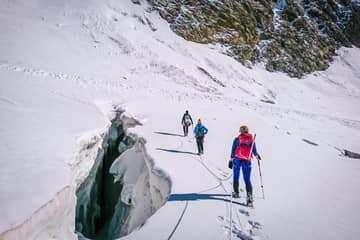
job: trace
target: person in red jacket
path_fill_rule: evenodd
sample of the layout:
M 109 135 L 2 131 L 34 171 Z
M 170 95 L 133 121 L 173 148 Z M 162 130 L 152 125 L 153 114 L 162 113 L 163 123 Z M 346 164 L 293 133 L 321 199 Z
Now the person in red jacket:
M 231 151 L 231 157 L 229 161 L 229 165 L 233 170 L 233 187 L 234 191 L 233 193 L 233 197 L 239 197 L 239 185 L 240 169 L 242 169 L 243 174 L 243 178 L 245 183 L 247 195 L 247 204 L 252 206 L 253 202 L 252 190 L 252 186 L 250 178 L 251 176 L 251 164 L 252 154 L 254 154 L 259 161 L 261 158 L 257 151 L 255 142 L 254 141 L 253 135 L 249 133 L 249 130 L 247 126 L 240 126 L 240 132 L 239 136 L 234 139 Z

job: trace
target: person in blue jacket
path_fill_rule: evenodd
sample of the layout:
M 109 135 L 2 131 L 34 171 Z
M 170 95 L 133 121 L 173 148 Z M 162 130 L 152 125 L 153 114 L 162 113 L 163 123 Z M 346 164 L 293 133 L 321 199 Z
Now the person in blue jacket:
M 197 125 L 196 125 L 194 129 L 194 133 L 196 140 L 198 151 L 198 155 L 203 154 L 204 150 L 203 145 L 205 135 L 208 133 L 208 129 L 201 123 L 201 119 L 198 119 Z
M 255 144 L 253 135 L 249 133 L 249 130 L 247 126 L 240 126 L 240 134 L 234 140 L 232 145 L 231 154 L 229 162 L 229 167 L 233 169 L 233 187 L 234 191 L 233 193 L 233 197 L 239 197 L 239 185 L 240 169 L 242 169 L 247 195 L 247 205 L 252 206 L 253 200 L 252 192 L 253 192 L 250 178 L 251 174 L 251 163 L 252 155 L 255 155 L 258 160 L 261 160 L 261 158 L 257 151 L 256 144 Z

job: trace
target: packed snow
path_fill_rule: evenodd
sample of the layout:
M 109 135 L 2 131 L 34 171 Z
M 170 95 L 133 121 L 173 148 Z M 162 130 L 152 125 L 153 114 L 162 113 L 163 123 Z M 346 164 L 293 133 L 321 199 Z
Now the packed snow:
M 91 171 L 102 143 L 111 123 L 114 108 L 124 108 L 126 118 L 138 121 L 128 131 L 143 140 L 133 148 L 126 150 L 111 167 L 110 172 L 118 178 L 125 175 L 128 185 L 124 187 L 120 199 L 124 202 L 134 199 L 134 216 L 127 236 L 121 239 L 358 239 L 360 216 L 359 206 L 360 161 L 343 156 L 343 149 L 360 153 L 360 50 L 356 48 L 341 48 L 328 70 L 311 74 L 301 79 L 290 78 L 284 74 L 267 72 L 261 63 L 249 69 L 224 54 L 215 46 L 188 42 L 173 33 L 166 22 L 142 0 L 140 6 L 128 0 L 55 1 L 35 0 L 3 1 L 0 10 L 0 134 L 0 217 L 0 239 L 76 239 L 85 237 L 75 233 L 76 191 Z M 227 168 L 232 141 L 238 135 L 239 125 L 247 124 L 251 132 L 257 134 L 257 148 L 263 159 L 261 163 L 265 194 L 264 199 L 261 191 L 258 164 L 253 160 L 252 178 L 255 198 L 255 209 L 245 207 L 244 190 L 237 201 L 229 197 L 232 187 L 231 170 Z M 200 118 L 209 131 L 204 143 L 205 153 L 201 156 L 196 155 L 196 143 L 191 133 L 187 138 L 182 136 L 181 118 L 187 109 L 195 121 Z M 126 167 L 131 166 L 132 158 L 136 165 L 149 171 L 127 171 Z M 138 186 L 135 174 L 143 174 L 145 180 Z M 166 196 L 168 184 L 164 184 L 164 179 L 171 183 L 170 195 Z

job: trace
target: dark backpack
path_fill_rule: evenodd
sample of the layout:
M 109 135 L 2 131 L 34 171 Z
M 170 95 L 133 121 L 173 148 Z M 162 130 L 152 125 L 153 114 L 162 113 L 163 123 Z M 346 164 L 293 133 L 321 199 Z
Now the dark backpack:
M 200 138 L 204 137 L 203 127 L 201 126 L 200 126 L 197 131 L 197 137 Z

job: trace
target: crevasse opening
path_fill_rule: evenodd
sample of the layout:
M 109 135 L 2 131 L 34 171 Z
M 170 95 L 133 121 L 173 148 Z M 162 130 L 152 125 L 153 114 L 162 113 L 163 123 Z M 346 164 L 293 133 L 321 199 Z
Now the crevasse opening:
M 128 128 L 137 126 L 141 124 L 137 120 L 126 116 L 123 110 L 115 110 L 115 115 L 107 132 L 104 134 L 101 145 L 94 145 L 89 147 L 88 152 L 93 148 L 98 148 L 94 163 L 88 175 L 85 179 L 79 186 L 76 192 L 77 200 L 76 208 L 75 227 L 78 234 L 79 238 L 100 239 L 114 239 L 129 234 L 131 231 L 140 226 L 165 203 L 170 193 L 171 185 L 171 181 L 167 174 L 163 171 L 154 167 L 154 161 L 148 154 L 145 147 L 146 142 L 144 138 L 139 137 L 133 133 L 129 133 Z

